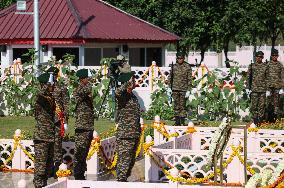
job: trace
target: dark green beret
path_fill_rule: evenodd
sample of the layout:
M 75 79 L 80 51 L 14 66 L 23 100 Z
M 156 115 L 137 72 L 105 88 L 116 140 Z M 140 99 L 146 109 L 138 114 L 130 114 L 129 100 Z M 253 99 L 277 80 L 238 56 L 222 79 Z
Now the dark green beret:
M 132 72 L 122 73 L 120 74 L 117 80 L 120 82 L 124 83 L 125 82 L 129 81 L 135 73 L 135 71 L 130 71 Z
M 176 55 L 176 57 L 184 57 L 185 55 L 185 53 L 181 52 L 177 52 Z
M 264 53 L 261 51 L 257 51 L 255 54 L 255 56 L 264 56 Z
M 271 51 L 271 55 L 278 55 L 278 50 L 276 49 L 272 49 Z
M 47 71 L 48 73 L 57 74 L 59 73 L 59 69 L 56 67 L 50 67 Z
M 76 76 L 80 78 L 87 78 L 88 76 L 88 69 L 81 69 L 76 72 Z
M 46 84 L 49 80 L 50 74 L 48 73 L 44 73 L 42 74 L 38 77 L 38 81 L 41 83 L 42 83 Z

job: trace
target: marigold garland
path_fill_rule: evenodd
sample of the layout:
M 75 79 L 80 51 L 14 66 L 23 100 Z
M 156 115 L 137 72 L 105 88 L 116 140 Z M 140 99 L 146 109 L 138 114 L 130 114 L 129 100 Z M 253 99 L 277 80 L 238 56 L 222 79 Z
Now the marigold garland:
M 150 151 L 150 147 L 155 143 L 153 141 L 149 143 L 144 143 L 144 153 L 150 156 L 157 166 L 161 168 L 161 169 L 168 179 L 174 182 L 186 183 L 189 184 L 204 183 L 208 183 L 210 179 L 214 177 L 214 173 L 213 172 L 211 173 L 207 176 L 203 178 L 192 178 L 188 179 L 181 177 L 173 177 L 168 170 L 165 169 L 161 166 L 159 161 L 152 155 Z M 241 149 L 241 146 L 238 146 L 237 148 L 233 146 L 231 146 L 233 152 L 227 160 L 222 164 L 225 169 L 232 161 L 235 156 L 237 156 Z M 162 160 L 168 167 L 173 168 L 173 166 L 166 161 L 162 159 L 161 159 L 157 156 L 160 159 L 158 160 Z M 220 176 L 220 169 L 217 169 L 217 172 Z M 152 153 L 156 154 L 153 152 L 152 152 Z
M 188 127 L 186 131 L 186 133 L 190 134 L 198 131 L 193 127 Z
M 60 177 L 58 178 L 63 177 L 67 177 L 71 175 L 71 171 L 69 170 L 58 170 L 56 173 L 57 177 Z
M 281 182 L 283 185 L 284 182 L 282 182 L 284 178 L 284 173 L 282 173 L 279 177 L 274 183 L 263 187 L 264 188 L 273 188 L 278 187 L 279 184 L 280 186 Z
M 250 132 L 258 132 L 260 130 L 257 128 L 253 128 L 251 127 L 247 129 L 249 133 Z

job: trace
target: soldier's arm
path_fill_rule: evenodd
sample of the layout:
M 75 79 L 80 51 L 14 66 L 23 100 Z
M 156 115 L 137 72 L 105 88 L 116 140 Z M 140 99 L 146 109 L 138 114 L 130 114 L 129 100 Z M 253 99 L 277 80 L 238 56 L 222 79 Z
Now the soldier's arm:
M 124 95 L 127 91 L 128 86 L 129 87 L 131 83 L 129 81 L 124 83 L 121 85 L 122 86 L 116 88 L 115 93 L 116 96 L 119 97 L 123 96 L 123 93 Z
M 284 89 L 284 66 L 281 64 L 280 63 L 281 67 L 281 78 L 282 84 L 281 88 Z
M 64 108 L 64 112 L 66 117 L 64 117 L 68 119 L 69 104 L 69 95 L 68 90 L 66 86 L 65 85 L 62 89 L 63 101 Z
M 187 72 L 188 86 L 190 90 L 192 87 L 192 69 L 189 64 L 188 72 Z
M 251 63 L 248 67 L 247 75 L 246 84 L 246 88 L 249 89 L 250 85 L 249 87 L 250 83 L 250 79 L 251 73 L 252 64 Z

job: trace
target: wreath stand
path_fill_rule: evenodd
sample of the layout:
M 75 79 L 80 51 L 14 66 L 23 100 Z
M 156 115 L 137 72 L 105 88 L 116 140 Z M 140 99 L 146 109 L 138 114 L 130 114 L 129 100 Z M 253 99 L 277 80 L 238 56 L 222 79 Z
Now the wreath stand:
M 247 162 L 247 129 L 246 125 L 233 126 L 232 127 L 231 122 L 229 119 L 229 126 L 223 130 L 221 134 L 222 136 L 219 138 L 218 143 L 215 150 L 214 151 L 213 159 L 214 169 L 214 183 L 217 184 L 218 173 L 218 169 L 217 165 L 219 157 L 220 159 L 220 183 L 222 186 L 223 182 L 223 171 L 224 173 L 223 164 L 223 152 L 226 147 L 227 144 L 230 137 L 232 128 L 239 129 L 243 129 L 244 131 L 244 140 L 243 144 L 244 152 L 244 173 L 245 185 L 247 182 L 247 168 L 246 170 Z

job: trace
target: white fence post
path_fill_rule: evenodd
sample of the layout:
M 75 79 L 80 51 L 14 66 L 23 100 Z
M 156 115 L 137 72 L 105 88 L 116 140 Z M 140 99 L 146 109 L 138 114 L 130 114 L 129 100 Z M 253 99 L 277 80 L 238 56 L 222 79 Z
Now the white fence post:
M 145 157 L 145 182 L 156 181 L 160 180 L 159 179 L 159 169 L 153 160 L 151 159 L 150 155 L 146 154 Z M 146 139 L 146 143 L 149 144 L 152 140 L 151 136 L 147 136 Z M 153 147 L 149 147 L 149 153 L 152 154 L 151 148 Z
M 237 156 L 235 156 L 232 161 L 228 166 L 225 172 L 227 172 L 227 182 L 239 183 L 243 183 L 245 182 L 244 177 L 244 170 L 243 166 Z M 234 141 L 234 145 L 236 149 L 240 143 L 238 140 L 236 140 L 237 142 Z M 229 152 L 229 153 L 233 153 L 233 151 L 230 147 Z
M 158 145 L 162 143 L 163 139 L 163 135 L 156 129 L 154 129 L 154 145 Z M 157 114 L 154 119 L 154 126 L 160 127 L 158 126 L 160 126 L 160 118 Z
M 85 173 L 89 174 L 93 174 L 97 175 L 99 172 L 99 170 L 100 166 L 99 168 L 100 163 L 98 153 L 100 151 L 96 151 L 91 157 L 90 159 L 86 161 L 87 163 L 87 172 Z M 100 142 L 98 134 L 94 129 L 93 135 L 93 139 L 92 142 Z
M 85 173 L 89 174 L 93 174 L 97 175 L 99 172 L 99 166 L 100 162 L 99 161 L 99 157 L 97 152 L 95 152 L 90 159 L 86 161 L 87 163 L 87 172 Z

